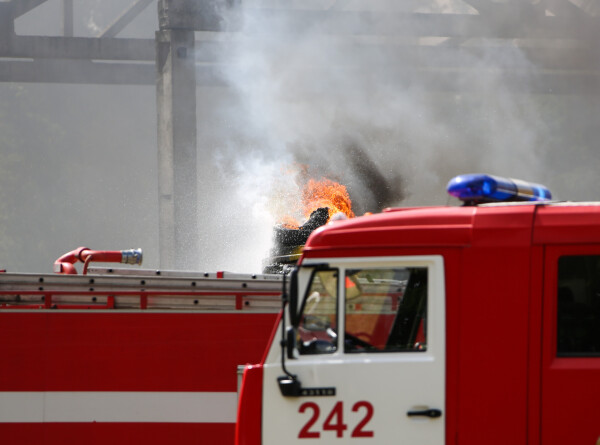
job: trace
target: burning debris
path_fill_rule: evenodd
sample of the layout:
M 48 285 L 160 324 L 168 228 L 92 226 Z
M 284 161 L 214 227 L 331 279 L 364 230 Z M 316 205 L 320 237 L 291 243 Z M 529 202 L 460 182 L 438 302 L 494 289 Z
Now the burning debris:
M 304 245 L 312 231 L 327 223 L 329 219 L 329 209 L 326 207 L 322 207 L 313 211 L 307 221 L 301 226 L 297 228 L 289 228 L 282 225 L 277 225 L 274 230 L 274 240 L 276 244 L 283 246 L 295 246 Z
M 302 206 L 304 213 L 309 218 L 302 224 L 297 224 L 294 219 L 288 216 L 281 218 L 281 222 L 274 227 L 274 245 L 269 258 L 265 260 L 263 273 L 282 273 L 284 265 L 295 264 L 301 254 L 302 248 L 313 231 L 333 220 L 351 218 L 355 216 L 351 208 L 351 201 L 345 186 L 328 179 L 317 180 L 309 179 L 302 191 Z

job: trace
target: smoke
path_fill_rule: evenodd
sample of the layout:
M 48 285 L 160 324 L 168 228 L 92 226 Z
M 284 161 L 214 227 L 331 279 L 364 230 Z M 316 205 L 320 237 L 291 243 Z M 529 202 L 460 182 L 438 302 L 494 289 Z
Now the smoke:
M 442 204 L 446 202 L 445 185 L 456 174 L 478 171 L 542 181 L 544 177 L 539 160 L 544 151 L 543 125 L 537 104 L 506 86 L 499 66 L 521 66 L 519 81 L 526 87 L 536 80 L 536 69 L 516 46 L 501 47 L 504 60 L 491 60 L 487 53 L 461 52 L 464 61 L 474 68 L 467 74 L 451 72 L 452 82 L 444 77 L 430 78 L 428 66 L 414 67 L 406 46 L 415 43 L 414 38 L 391 35 L 389 19 L 365 24 L 361 19 L 335 27 L 337 22 L 326 21 L 298 27 L 298 17 L 307 11 L 279 10 L 277 20 L 260 8 L 244 9 L 243 31 L 232 38 L 221 60 L 228 89 L 235 96 L 236 106 L 222 111 L 235 126 L 218 136 L 221 159 L 234 157 L 239 168 L 227 177 L 238 179 L 241 190 L 248 190 L 246 177 L 251 176 L 262 200 L 272 198 L 272 188 L 277 181 L 272 175 L 287 175 L 289 183 L 294 181 L 284 165 L 305 164 L 313 177 L 327 177 L 347 185 L 356 214 L 379 211 L 384 207 L 407 204 Z M 377 2 L 378 11 L 398 12 L 397 2 Z M 443 46 L 435 41 L 423 47 L 444 55 Z M 449 11 L 448 1 L 433 5 L 436 10 Z M 263 166 L 273 166 L 268 173 L 256 168 L 257 161 Z M 342 3 L 336 2 L 333 7 L 344 10 Z M 254 224 L 251 218 L 243 224 Z M 455 55 L 458 48 L 450 47 Z
M 403 180 L 399 175 L 393 179 L 389 179 L 384 176 L 378 167 L 370 157 L 364 148 L 353 142 L 349 142 L 344 151 L 344 157 L 349 161 L 351 175 L 355 176 L 360 182 L 364 189 L 369 191 L 371 196 L 361 199 L 356 207 L 356 211 L 361 213 L 378 211 L 395 203 L 402 201 L 404 197 L 403 188 Z M 361 206 L 360 203 L 368 203 Z
M 271 247 L 272 229 L 278 218 L 296 208 L 304 175 L 335 180 L 347 186 L 355 213 L 374 212 L 388 206 L 448 204 L 445 186 L 454 175 L 481 172 L 545 183 L 558 199 L 597 200 L 596 167 L 600 160 L 598 115 L 600 104 L 596 82 L 564 84 L 560 67 L 598 70 L 598 54 L 575 39 L 531 38 L 524 34 L 518 39 L 411 37 L 411 29 L 420 24 L 394 21 L 397 13 L 422 12 L 476 14 L 483 2 L 442 0 L 427 2 L 357 1 L 265 2 L 241 1 L 241 16 L 224 18 L 231 23 L 242 23 L 239 31 L 223 33 L 197 33 L 198 60 L 220 69 L 224 86 L 201 86 L 197 89 L 199 230 L 201 251 L 196 269 L 258 272 Z M 94 249 L 145 248 L 145 267 L 158 267 L 158 220 L 155 87 L 0 84 L 0 269 L 48 272 L 55 257 L 82 244 Z M 87 0 L 76 7 L 75 36 L 93 36 L 107 27 L 123 8 L 122 1 Z M 17 20 L 17 34 L 58 35 L 60 26 L 59 2 L 48 2 Z M 530 18 L 543 2 L 485 2 L 507 7 L 494 21 L 499 32 Z M 118 36 L 152 38 L 157 27 L 156 5 L 151 6 Z M 335 20 L 326 13 L 357 11 L 364 8 L 381 15 L 358 14 L 347 20 Z M 572 1 L 570 5 L 595 18 L 597 4 Z M 559 10 L 545 12 L 565 19 Z M 518 3 L 532 8 L 519 11 Z
M 393 56 L 395 51 L 406 53 L 406 40 L 387 35 L 387 22 L 369 24 L 369 36 L 360 35 L 365 24 L 358 22 L 350 24 L 357 29 L 348 31 L 348 23 L 339 31 L 322 23 L 293 31 L 295 10 L 281 16 L 277 26 L 261 32 L 267 20 L 259 9 L 250 9 L 244 17 L 247 37 L 234 42 L 230 53 L 224 55 L 224 65 L 232 68 L 225 73 L 230 87 L 238 93 L 241 104 L 235 117 L 242 138 L 253 142 L 266 159 L 290 158 L 295 162 L 309 165 L 313 172 L 347 183 L 357 207 L 374 212 L 385 206 L 402 204 L 406 199 L 421 203 L 439 203 L 446 182 L 455 173 L 481 169 L 499 174 L 541 176 L 535 161 L 539 155 L 539 114 L 535 103 L 523 101 L 506 87 L 498 70 L 488 68 L 491 62 L 487 54 L 464 56 L 476 74 L 466 74 L 455 80 L 457 93 L 447 93 L 443 85 L 427 79 L 427 66 L 415 70 L 410 59 Z M 526 85 L 535 81 L 535 69 L 517 47 L 507 47 L 503 53 L 505 61 L 493 61 L 493 65 L 522 65 L 520 82 Z M 378 2 L 379 8 L 394 10 L 392 3 Z M 230 146 L 231 151 L 239 151 L 238 138 Z M 516 157 L 522 171 L 513 171 Z
M 544 85 L 544 64 L 535 62 L 537 40 L 507 39 L 411 38 L 410 28 L 419 24 L 403 23 L 407 28 L 398 30 L 393 13 L 406 12 L 478 13 L 474 8 L 462 2 L 442 1 L 415 4 L 381 1 L 362 5 L 349 2 L 323 2 L 299 7 L 309 9 L 279 9 L 275 12 L 244 3 L 241 32 L 233 34 L 220 60 L 229 92 L 235 98 L 236 106 L 221 110 L 225 120 L 236 124 L 217 136 L 221 159 L 234 156 L 237 168 L 233 176 L 240 190 L 249 191 L 247 176 L 252 178 L 254 199 L 247 192 L 238 197 L 260 201 L 264 212 L 271 214 L 270 221 L 246 218 L 240 224 L 261 229 L 261 243 L 268 241 L 269 223 L 276 220 L 271 202 L 290 202 L 295 195 L 285 187 L 296 182 L 287 165 L 304 165 L 312 177 L 327 177 L 347 185 L 356 214 L 378 211 L 387 206 L 446 204 L 449 200 L 444 190 L 449 179 L 461 173 L 482 172 L 544 183 L 555 190 L 555 196 L 582 197 L 587 193 L 560 180 L 557 170 L 570 178 L 573 172 L 567 164 L 555 161 L 566 148 L 557 145 L 559 114 L 571 109 L 580 118 L 597 107 L 597 100 L 556 95 Z M 494 26 L 500 34 L 520 20 L 530 20 L 542 5 L 525 3 L 521 9 L 513 3 L 506 3 Z M 336 21 L 325 14 L 329 11 L 348 11 L 362 7 L 385 13 L 375 20 L 359 14 L 354 21 Z M 584 143 L 580 150 L 597 159 L 589 143 Z M 566 133 L 573 140 L 581 139 L 568 131 L 559 137 L 566 143 Z M 307 22 L 314 12 L 319 12 L 320 21 Z M 274 197 L 274 186 L 287 198 Z M 590 171 L 589 167 L 578 163 L 576 169 Z M 230 222 L 231 232 L 243 232 Z M 553 41 L 549 46 L 571 44 Z M 233 245 L 245 244 L 240 238 Z

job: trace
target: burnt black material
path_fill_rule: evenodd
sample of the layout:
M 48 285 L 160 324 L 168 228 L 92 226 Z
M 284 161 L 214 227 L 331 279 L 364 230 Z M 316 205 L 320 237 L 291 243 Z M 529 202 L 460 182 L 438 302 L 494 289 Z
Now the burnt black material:
M 262 272 L 266 274 L 275 273 L 279 274 L 283 273 L 284 266 L 295 264 L 300 255 L 302 247 L 306 242 L 309 236 L 314 230 L 328 222 L 329 218 L 329 209 L 326 207 L 321 207 L 312 212 L 309 218 L 303 225 L 296 229 L 286 228 L 280 225 L 274 227 L 274 246 L 271 252 L 271 256 L 265 260 Z
M 329 211 L 327 207 L 321 207 L 312 212 L 308 220 L 301 226 L 297 229 L 292 229 L 279 226 L 275 226 L 275 243 L 279 246 L 297 246 L 305 244 L 311 232 L 323 225 L 326 224 L 329 218 Z

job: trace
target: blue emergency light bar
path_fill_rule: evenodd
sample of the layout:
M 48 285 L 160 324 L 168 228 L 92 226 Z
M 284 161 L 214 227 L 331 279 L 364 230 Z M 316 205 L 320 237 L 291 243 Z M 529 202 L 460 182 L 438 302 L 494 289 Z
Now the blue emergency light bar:
M 455 177 L 449 181 L 447 188 L 448 193 L 466 203 L 473 204 L 495 202 L 522 201 L 546 201 L 552 198 L 551 193 L 545 186 L 516 179 L 506 178 L 484 174 L 466 174 Z

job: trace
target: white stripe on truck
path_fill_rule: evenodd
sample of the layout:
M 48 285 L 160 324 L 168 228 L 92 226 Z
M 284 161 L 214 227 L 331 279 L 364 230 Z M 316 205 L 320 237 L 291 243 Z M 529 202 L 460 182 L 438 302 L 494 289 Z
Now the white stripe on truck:
M 0 392 L 0 423 L 85 422 L 142 422 L 165 423 L 236 423 L 237 394 L 233 392 L 59 392 L 18 392 Z

